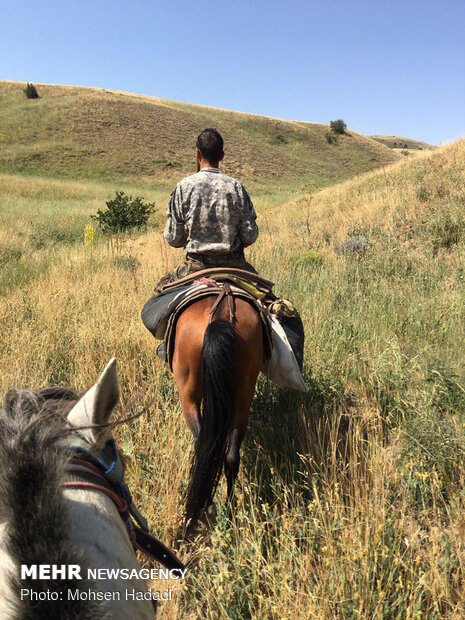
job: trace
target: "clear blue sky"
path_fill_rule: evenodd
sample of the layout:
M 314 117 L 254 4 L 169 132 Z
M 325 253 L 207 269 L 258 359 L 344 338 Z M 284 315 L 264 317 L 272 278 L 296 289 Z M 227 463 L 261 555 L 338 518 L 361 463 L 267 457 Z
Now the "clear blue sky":
M 350 128 L 365 134 L 393 134 L 436 143 L 465 135 L 465 0 L 181 0 L 56 0 L 0 0 L 2 35 L 0 41 L 0 79 L 103 87 L 285 118 L 322 122 L 343 118 Z

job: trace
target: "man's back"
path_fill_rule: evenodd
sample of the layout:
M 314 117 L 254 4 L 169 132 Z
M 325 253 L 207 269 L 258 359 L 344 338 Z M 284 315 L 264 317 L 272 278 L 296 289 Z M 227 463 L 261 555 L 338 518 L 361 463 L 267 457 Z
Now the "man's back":
M 167 214 L 168 218 L 164 234 L 168 242 L 175 247 L 184 247 L 188 253 L 208 255 L 218 255 L 229 254 L 254 242 L 258 235 L 255 210 L 245 189 L 240 182 L 224 174 L 217 167 L 204 167 L 199 172 L 180 181 L 171 195 Z

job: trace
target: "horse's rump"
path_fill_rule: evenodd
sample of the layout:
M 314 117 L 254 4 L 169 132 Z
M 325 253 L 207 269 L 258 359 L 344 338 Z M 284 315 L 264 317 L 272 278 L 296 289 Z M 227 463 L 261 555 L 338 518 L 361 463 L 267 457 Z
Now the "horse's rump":
M 171 369 L 173 368 L 173 357 L 175 348 L 176 330 L 177 324 L 179 319 L 190 306 L 202 300 L 210 298 L 214 301 L 222 292 L 222 287 L 218 286 L 211 286 L 207 287 L 203 286 L 195 289 L 179 303 L 169 316 L 164 339 L 165 347 L 165 359 Z M 262 326 L 262 343 L 265 359 L 271 355 L 272 342 L 271 337 L 271 325 L 263 307 L 254 297 L 245 291 L 231 287 L 234 298 L 243 300 L 254 309 L 254 313 L 257 315 Z

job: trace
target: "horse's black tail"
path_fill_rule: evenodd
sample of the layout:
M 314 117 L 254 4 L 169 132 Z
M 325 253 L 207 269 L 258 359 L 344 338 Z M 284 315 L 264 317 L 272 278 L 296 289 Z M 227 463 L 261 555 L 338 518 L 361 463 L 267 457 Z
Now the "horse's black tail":
M 186 509 L 187 532 L 192 531 L 202 513 L 210 504 L 219 481 L 227 447 L 228 429 L 234 413 L 234 401 L 236 384 L 235 371 L 235 348 L 237 335 L 233 325 L 226 320 L 218 319 L 207 327 L 204 338 L 202 353 L 203 398 L 201 411 L 200 432 L 196 442 L 191 471 L 191 478 L 187 496 Z

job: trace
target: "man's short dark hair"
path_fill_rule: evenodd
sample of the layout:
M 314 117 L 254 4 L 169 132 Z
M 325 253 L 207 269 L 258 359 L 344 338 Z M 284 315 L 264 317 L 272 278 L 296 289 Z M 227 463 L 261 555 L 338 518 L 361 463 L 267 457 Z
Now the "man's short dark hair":
M 223 140 L 218 131 L 212 128 L 207 128 L 197 138 L 196 146 L 200 151 L 204 159 L 210 163 L 215 164 L 219 162 L 223 154 Z

